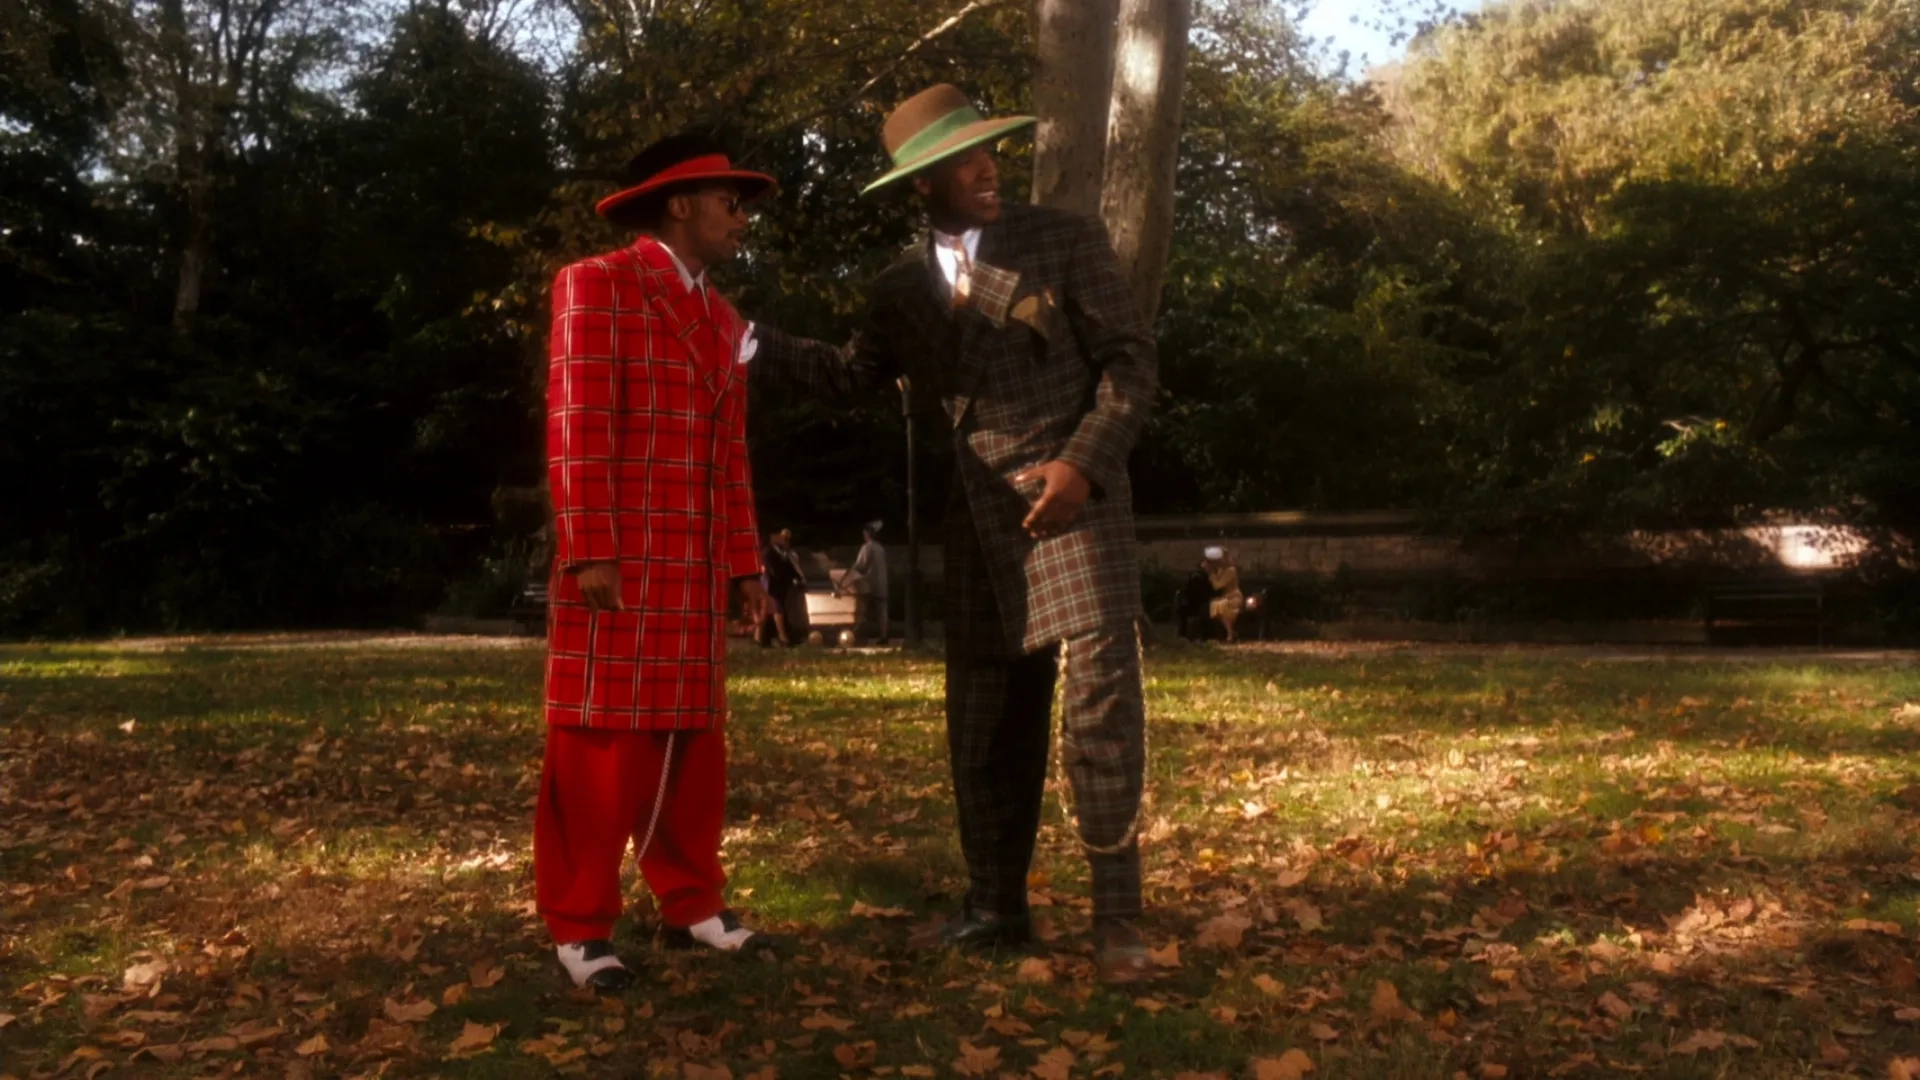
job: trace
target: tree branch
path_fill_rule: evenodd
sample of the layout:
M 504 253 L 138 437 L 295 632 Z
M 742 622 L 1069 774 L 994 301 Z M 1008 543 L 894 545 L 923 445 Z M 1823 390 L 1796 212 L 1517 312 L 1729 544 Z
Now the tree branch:
M 895 61 L 874 75 L 848 98 L 844 105 L 850 105 L 864 96 L 866 92 L 899 69 L 924 46 L 957 27 L 969 15 L 977 10 L 999 6 L 1005 0 L 970 0 L 961 9 L 911 43 Z
M 768 130 L 741 158 L 749 161 L 777 135 L 794 127 L 844 111 L 860 101 L 868 91 L 898 70 L 922 48 L 955 29 L 969 16 L 978 11 L 1004 6 L 1008 0 L 969 0 L 963 7 L 915 40 L 892 62 L 843 99 L 829 106 L 795 118 Z

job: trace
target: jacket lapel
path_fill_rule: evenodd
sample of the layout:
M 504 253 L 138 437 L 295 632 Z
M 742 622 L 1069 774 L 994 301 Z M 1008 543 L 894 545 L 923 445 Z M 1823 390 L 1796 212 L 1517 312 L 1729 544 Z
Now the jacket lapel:
M 732 352 L 723 348 L 724 320 L 716 320 L 698 290 L 686 288 L 672 258 L 658 241 L 643 236 L 636 244 L 642 276 L 647 278 L 645 294 L 654 311 L 662 320 L 669 334 L 679 341 L 689 364 L 716 404 L 724 382 L 731 378 Z M 714 304 L 723 305 L 724 301 L 714 297 Z
M 986 316 L 975 310 L 961 309 L 951 315 L 958 326 L 958 344 L 954 387 L 956 395 L 955 424 L 959 425 L 975 395 L 989 358 L 993 324 Z M 973 263 L 1007 270 L 1011 258 L 1004 218 L 983 227 Z

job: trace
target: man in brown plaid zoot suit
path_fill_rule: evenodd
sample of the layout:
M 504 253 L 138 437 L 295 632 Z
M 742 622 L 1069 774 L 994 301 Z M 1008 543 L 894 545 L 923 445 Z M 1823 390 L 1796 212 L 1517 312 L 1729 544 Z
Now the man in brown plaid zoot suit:
M 1144 771 L 1144 709 L 1135 623 L 1141 605 L 1127 462 L 1158 386 L 1156 354 L 1102 225 L 1090 218 L 1046 208 L 1000 203 L 992 142 L 1032 118 L 983 119 L 957 88 L 938 85 L 903 104 L 885 122 L 884 140 L 896 167 L 866 190 L 910 177 L 927 211 L 932 230 L 871 284 L 867 325 L 845 351 L 759 328 L 755 379 L 829 393 L 908 376 L 916 403 L 939 403 L 954 434 L 957 471 L 944 521 L 948 732 L 962 844 L 971 877 L 964 918 L 946 936 L 962 947 L 1019 944 L 1028 941 L 1027 880 L 1042 808 L 1056 672 L 1064 671 L 1063 752 L 1091 873 L 1097 959 L 1103 978 L 1121 982 L 1144 974 L 1147 957 L 1135 922 L 1142 905 L 1137 830 Z

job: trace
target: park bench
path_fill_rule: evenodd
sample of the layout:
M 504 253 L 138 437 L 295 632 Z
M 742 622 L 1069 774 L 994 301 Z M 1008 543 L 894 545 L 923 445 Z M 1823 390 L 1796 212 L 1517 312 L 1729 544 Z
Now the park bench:
M 1825 645 L 1826 613 L 1824 587 L 1817 581 L 1798 579 L 1778 579 L 1766 581 L 1712 585 L 1707 590 L 1705 608 L 1705 633 L 1708 644 L 1726 643 L 1736 639 L 1750 640 L 1760 632 L 1773 639 L 1782 633 L 1811 628 L 1816 643 Z

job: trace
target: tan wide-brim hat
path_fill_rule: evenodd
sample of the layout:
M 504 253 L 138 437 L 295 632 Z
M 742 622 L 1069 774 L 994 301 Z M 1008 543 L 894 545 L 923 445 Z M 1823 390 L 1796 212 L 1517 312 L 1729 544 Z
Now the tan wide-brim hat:
M 1036 116 L 1019 116 L 991 119 L 984 117 L 961 90 L 949 84 L 938 84 L 901 103 L 887 118 L 883 126 L 883 143 L 893 163 L 893 168 L 861 190 L 864 195 L 982 143 L 996 140 L 1011 132 L 1037 123 Z

